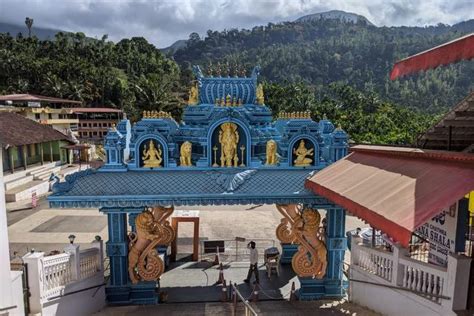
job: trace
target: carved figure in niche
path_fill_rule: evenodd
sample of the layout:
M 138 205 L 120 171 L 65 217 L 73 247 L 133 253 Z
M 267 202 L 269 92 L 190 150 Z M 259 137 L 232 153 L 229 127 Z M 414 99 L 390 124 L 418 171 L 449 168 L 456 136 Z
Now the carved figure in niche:
M 197 85 L 194 85 L 190 88 L 189 95 L 188 105 L 194 105 L 198 104 L 199 91 Z
M 301 277 L 311 277 L 319 279 L 322 279 L 326 273 L 327 263 L 327 251 L 325 243 L 322 240 L 324 236 L 319 236 L 319 227 L 321 219 L 319 212 L 309 208 L 305 208 L 300 219 L 295 222 L 296 229 L 294 231 L 296 239 L 300 245 L 297 252 L 292 259 L 292 266 L 296 274 Z
M 262 84 L 258 84 L 256 91 L 256 98 L 257 104 L 262 105 L 264 105 L 264 95 L 263 86 Z
M 293 149 L 293 153 L 298 157 L 294 160 L 294 166 L 309 166 L 312 162 L 313 161 L 311 158 L 307 158 L 307 156 L 313 156 L 314 154 L 314 150 L 313 148 L 307 149 L 305 146 L 305 141 L 301 140 L 298 146 L 298 147 Z
M 164 271 L 164 264 L 156 250 L 157 245 L 168 245 L 175 239 L 175 233 L 167 219 L 174 211 L 173 207 L 166 208 L 164 207 L 154 207 L 146 210 L 137 216 L 135 220 L 136 232 L 129 233 L 129 241 L 128 270 L 131 281 L 135 284 L 141 281 L 157 281 Z
M 224 123 L 220 126 L 221 130 L 219 132 L 219 142 L 221 146 L 221 154 L 220 159 L 221 167 L 237 167 L 239 159 L 237 150 L 239 139 L 238 126 L 233 123 L 228 122 Z
M 192 166 L 191 156 L 192 150 L 192 144 L 188 141 L 186 141 L 181 145 L 180 150 L 180 166 Z
M 274 165 L 278 164 L 279 160 L 279 157 L 277 151 L 277 144 L 275 140 L 269 140 L 266 145 L 266 165 Z
M 158 143 L 158 150 L 155 146 L 154 142 L 150 139 L 149 143 L 149 147 L 148 150 L 145 143 L 143 153 L 142 160 L 143 158 L 144 167 L 148 167 L 153 168 L 161 167 L 162 159 L 162 152 L 161 147 Z

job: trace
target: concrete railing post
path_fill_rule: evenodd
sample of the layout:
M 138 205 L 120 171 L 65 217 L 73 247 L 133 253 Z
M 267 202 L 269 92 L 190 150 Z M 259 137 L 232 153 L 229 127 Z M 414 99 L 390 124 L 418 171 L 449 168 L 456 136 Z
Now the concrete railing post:
M 64 248 L 64 252 L 68 253 L 71 255 L 70 259 L 71 279 L 74 280 L 80 280 L 80 248 L 78 244 L 69 244 Z
M 29 290 L 29 296 L 30 314 L 42 314 L 42 298 L 44 295 L 44 277 L 43 264 L 44 252 L 32 252 L 34 253 L 29 253 L 22 257 L 23 261 L 27 265 Z
M 394 243 L 392 248 L 393 250 L 393 261 L 392 274 L 392 278 L 391 282 L 393 286 L 400 286 L 402 285 L 403 277 L 403 268 L 400 263 L 400 256 L 404 256 L 406 254 L 406 250 L 398 243 Z
M 93 247 L 98 249 L 99 253 L 99 257 L 100 263 L 99 262 L 100 271 L 104 272 L 104 257 L 103 244 L 103 240 L 101 239 L 97 240 L 97 239 L 92 242 Z
M 442 305 L 448 310 L 456 311 L 466 309 L 468 291 L 469 287 L 470 269 L 471 259 L 463 255 L 451 254 L 448 255 L 447 276 L 442 295 L 452 298 L 449 300 L 442 300 Z
M 359 263 L 359 255 L 360 257 L 359 244 L 360 238 L 355 237 L 357 236 L 353 236 L 350 238 L 351 244 L 351 265 L 358 265 Z

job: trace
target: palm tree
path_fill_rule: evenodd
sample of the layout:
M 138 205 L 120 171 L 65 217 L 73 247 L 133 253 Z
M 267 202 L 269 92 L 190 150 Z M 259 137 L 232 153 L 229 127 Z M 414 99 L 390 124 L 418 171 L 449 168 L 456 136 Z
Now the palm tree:
M 27 25 L 29 37 L 31 37 L 31 30 L 33 23 L 33 19 L 32 19 L 28 17 L 26 17 L 25 21 L 26 27 Z

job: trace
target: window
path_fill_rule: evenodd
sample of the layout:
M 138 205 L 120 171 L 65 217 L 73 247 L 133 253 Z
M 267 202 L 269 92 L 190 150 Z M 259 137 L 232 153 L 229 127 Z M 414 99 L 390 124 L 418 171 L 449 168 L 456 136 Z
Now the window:
M 97 136 L 97 132 L 95 130 L 93 133 L 94 136 Z
M 48 115 L 48 119 L 52 119 L 52 114 L 50 112 Z
M 40 120 L 40 115 L 41 114 L 37 113 L 36 112 L 35 117 L 36 120 Z
M 93 127 L 97 127 L 97 123 L 95 123 L 94 122 Z

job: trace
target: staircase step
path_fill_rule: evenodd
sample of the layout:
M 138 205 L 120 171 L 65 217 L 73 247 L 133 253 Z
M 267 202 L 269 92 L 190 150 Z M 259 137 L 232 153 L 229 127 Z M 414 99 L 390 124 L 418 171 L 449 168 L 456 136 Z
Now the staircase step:
M 4 173 L 4 182 L 10 182 L 17 179 L 24 177 L 33 173 L 39 172 L 42 170 L 48 169 L 49 168 L 53 168 L 58 165 L 59 162 L 47 162 L 42 165 L 39 163 L 34 165 L 28 166 L 27 170 L 18 170 L 13 173 L 14 174 L 8 173 L 9 172 Z
M 7 191 L 5 195 L 6 202 L 15 202 L 21 200 L 31 199 L 32 192 L 36 192 L 38 197 L 49 192 L 49 184 L 47 181 L 35 180 L 19 186 L 14 188 Z
M 14 188 L 27 183 L 31 181 L 33 181 L 33 176 L 25 176 L 23 177 L 9 181 L 10 182 L 5 182 L 5 191 L 7 191 Z
M 33 174 L 35 180 L 46 180 L 50 178 L 51 173 L 58 173 L 61 169 L 61 167 L 57 166 L 58 167 L 49 168 L 45 170 L 43 170 Z

